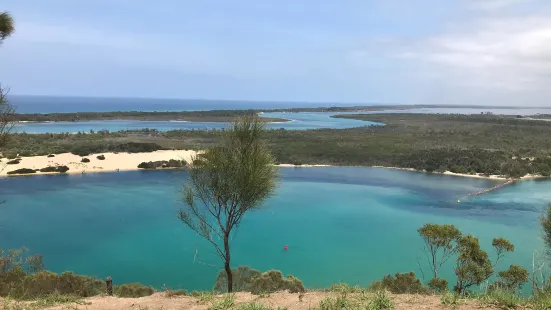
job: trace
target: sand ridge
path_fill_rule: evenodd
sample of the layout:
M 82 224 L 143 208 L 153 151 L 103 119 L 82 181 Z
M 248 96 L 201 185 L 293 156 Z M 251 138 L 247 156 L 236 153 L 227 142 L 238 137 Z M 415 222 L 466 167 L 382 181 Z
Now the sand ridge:
M 138 170 L 137 166 L 142 162 L 170 160 L 170 159 L 191 161 L 198 152 L 189 150 L 160 150 L 160 151 L 137 153 L 103 153 L 93 154 L 83 157 L 69 153 L 58 154 L 53 157 L 41 156 L 21 157 L 20 164 L 7 164 L 9 160 L 5 158 L 1 159 L 1 166 L 0 176 L 7 176 L 8 172 L 23 168 L 36 169 L 41 169 L 50 166 L 66 166 L 70 169 L 67 173 L 109 172 L 121 171 Z M 87 163 L 80 162 L 83 158 L 87 158 L 91 161 Z M 101 160 L 96 157 L 100 155 L 104 155 L 105 159 Z M 38 172 L 30 175 L 52 174 Z

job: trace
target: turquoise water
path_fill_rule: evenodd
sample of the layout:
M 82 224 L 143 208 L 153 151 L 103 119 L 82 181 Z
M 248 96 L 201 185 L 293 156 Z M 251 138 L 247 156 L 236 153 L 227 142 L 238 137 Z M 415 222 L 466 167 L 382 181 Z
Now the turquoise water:
M 309 287 L 320 288 L 342 281 L 365 285 L 390 273 L 414 271 L 420 274 L 417 262 L 422 244 L 415 230 L 426 222 L 455 224 L 466 233 L 472 233 L 479 237 L 485 249 L 491 250 L 491 237 L 507 237 L 516 244 L 517 250 L 503 265 L 513 262 L 530 267 L 533 251 L 541 249 L 542 244 L 539 237 L 538 216 L 551 198 L 550 181 L 524 181 L 481 197 L 465 199 L 467 193 L 495 185 L 493 181 L 372 168 L 344 167 L 281 169 L 282 179 L 276 194 L 263 208 L 247 215 L 233 243 L 233 266 L 248 265 L 259 270 L 278 269 L 301 278 Z M 176 218 L 176 212 L 182 204 L 179 200 L 179 191 L 186 178 L 186 171 L 137 171 L 129 172 L 76 175 L 20 177 L 0 179 L 1 199 L 8 201 L 0 207 L 0 244 L 5 248 L 26 245 L 33 252 L 44 254 L 47 268 L 56 271 L 70 270 L 99 277 L 112 276 L 117 283 L 137 281 L 158 287 L 166 285 L 173 288 L 210 289 L 219 269 L 193 262 L 196 249 L 201 260 L 213 264 L 219 263 L 209 244 L 195 235 Z M 289 252 L 282 251 L 285 244 L 289 245 Z M 449 270 L 445 275 L 451 277 Z

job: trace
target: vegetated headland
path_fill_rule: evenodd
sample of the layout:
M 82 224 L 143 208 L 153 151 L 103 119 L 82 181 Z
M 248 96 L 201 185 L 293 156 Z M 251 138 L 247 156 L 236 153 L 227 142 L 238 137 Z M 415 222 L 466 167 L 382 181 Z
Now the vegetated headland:
M 201 122 L 229 122 L 237 117 L 258 114 L 262 112 L 288 112 L 292 113 L 301 112 L 352 112 L 373 111 L 405 109 L 412 107 L 400 106 L 352 106 L 350 107 L 329 107 L 307 108 L 271 109 L 228 110 L 185 111 L 156 111 L 152 112 L 138 111 L 95 112 L 54 113 L 15 114 L 15 121 L 22 122 L 70 122 L 87 121 L 110 120 L 128 120 L 151 121 L 178 121 Z M 263 117 L 266 122 L 284 122 L 288 119 Z
M 38 113 L 16 114 L 14 120 L 20 122 L 71 122 L 86 121 L 109 120 L 129 120 L 152 121 L 181 121 L 214 122 L 228 122 L 232 120 L 236 117 L 257 114 L 264 112 L 287 112 L 291 113 L 306 112 L 360 112 L 430 108 L 475 108 L 482 109 L 486 108 L 491 109 L 501 108 L 514 109 L 510 107 L 465 106 L 447 105 L 373 105 L 369 106 L 363 105 L 355 106 L 340 106 L 326 107 L 300 108 L 262 109 L 232 110 L 212 110 L 190 111 L 124 111 L 102 112 L 48 113 Z M 277 118 L 262 118 L 268 122 L 283 122 L 289 120 Z
M 278 163 L 299 165 L 375 166 L 406 168 L 430 172 L 441 172 L 450 171 L 454 173 L 487 176 L 499 176 L 515 178 L 530 175 L 548 177 L 551 173 L 551 122 L 523 119 L 515 116 L 436 114 L 349 114 L 332 116 L 384 123 L 386 126 L 369 126 L 346 129 L 291 130 L 279 129 L 266 131 L 266 139 Z M 30 156 L 67 153 L 83 156 L 106 152 L 149 152 L 159 150 L 203 150 L 215 144 L 220 137 L 220 130 L 176 130 L 161 132 L 153 129 L 114 132 L 102 131 L 92 133 L 34 134 L 18 133 L 11 135 L 11 140 L 3 151 L 5 157 Z M 228 115 L 235 115 L 243 112 L 230 111 Z

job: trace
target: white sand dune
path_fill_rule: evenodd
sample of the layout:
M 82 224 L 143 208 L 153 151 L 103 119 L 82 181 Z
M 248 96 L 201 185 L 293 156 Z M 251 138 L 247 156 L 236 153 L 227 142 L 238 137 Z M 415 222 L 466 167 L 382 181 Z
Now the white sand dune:
M 1 161 L 1 169 L 0 176 L 6 176 L 7 172 L 23 168 L 36 169 L 41 169 L 50 166 L 67 166 L 70 170 L 66 173 L 99 172 L 110 172 L 119 170 L 121 171 L 138 170 L 137 166 L 142 162 L 169 160 L 171 159 L 191 161 L 192 157 L 198 153 L 196 151 L 176 150 L 164 150 L 155 152 L 139 153 L 100 153 L 82 157 L 69 153 L 58 154 L 53 157 L 41 156 L 23 157 L 19 164 L 13 164 L 7 165 L 8 159 L 4 158 Z M 82 158 L 86 158 L 90 159 L 90 163 L 81 163 Z M 100 155 L 104 155 L 106 160 L 100 160 L 96 158 Z M 34 175 L 47 174 L 47 173 L 36 172 Z

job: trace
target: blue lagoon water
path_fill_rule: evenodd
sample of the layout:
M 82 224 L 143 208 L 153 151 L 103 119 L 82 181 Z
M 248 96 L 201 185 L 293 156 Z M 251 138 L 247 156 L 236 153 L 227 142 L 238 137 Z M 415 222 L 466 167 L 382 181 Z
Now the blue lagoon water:
M 551 198 L 550 181 L 524 181 L 483 196 L 466 199 L 467 193 L 493 186 L 495 181 L 372 168 L 344 167 L 280 169 L 282 178 L 276 194 L 259 210 L 248 214 L 233 241 L 233 266 L 247 265 L 260 270 L 278 269 L 301 278 L 309 287 L 320 288 L 339 282 L 365 285 L 390 273 L 415 271 L 420 275 L 417 263 L 422 244 L 415 230 L 427 222 L 456 224 L 463 232 L 478 235 L 484 248 L 490 252 L 492 237 L 506 237 L 516 244 L 517 250 L 503 263 L 504 267 L 512 262 L 529 267 L 533 251 L 541 249 L 542 243 L 539 237 L 538 217 Z M 208 289 L 212 287 L 218 269 L 194 262 L 195 253 L 203 261 L 213 264 L 219 263 L 209 244 L 194 234 L 175 217 L 182 204 L 179 200 L 180 189 L 187 176 L 186 171 L 136 171 L 130 172 L 6 178 L 0 180 L 0 197 L 7 201 L 0 209 L 0 244 L 6 248 L 25 245 L 34 253 L 44 254 L 47 268 L 56 271 L 70 270 L 99 277 L 112 276 L 117 283 L 137 281 L 158 287 L 166 285 L 173 288 Z M 289 245 L 289 251 L 282 251 L 285 244 Z M 451 278 L 449 270 L 445 275 Z
M 72 133 L 104 130 L 108 130 L 112 132 L 124 130 L 134 130 L 146 128 L 154 128 L 160 131 L 195 129 L 203 130 L 220 129 L 228 127 L 229 123 L 213 122 L 196 122 L 174 121 L 147 121 L 125 120 L 111 120 L 107 121 L 64 122 L 18 123 L 14 130 L 18 132 L 35 133 L 59 133 L 70 132 Z M 289 119 L 291 121 L 285 122 L 268 124 L 266 128 L 273 129 L 300 130 L 330 128 L 340 129 L 374 125 L 384 125 L 379 123 L 348 119 L 331 118 L 336 113 L 310 112 L 303 113 L 264 113 L 264 117 L 269 117 Z

